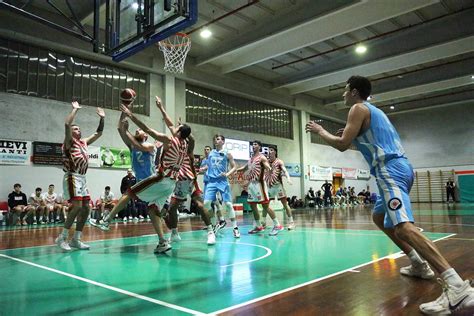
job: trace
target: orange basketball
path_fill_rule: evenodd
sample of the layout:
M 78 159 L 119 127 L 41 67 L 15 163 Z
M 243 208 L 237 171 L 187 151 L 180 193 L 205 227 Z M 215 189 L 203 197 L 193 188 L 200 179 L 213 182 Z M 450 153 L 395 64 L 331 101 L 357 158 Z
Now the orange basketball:
M 122 90 L 120 94 L 120 99 L 123 105 L 128 105 L 134 101 L 136 97 L 136 93 L 133 89 L 129 88 L 125 88 L 127 89 Z

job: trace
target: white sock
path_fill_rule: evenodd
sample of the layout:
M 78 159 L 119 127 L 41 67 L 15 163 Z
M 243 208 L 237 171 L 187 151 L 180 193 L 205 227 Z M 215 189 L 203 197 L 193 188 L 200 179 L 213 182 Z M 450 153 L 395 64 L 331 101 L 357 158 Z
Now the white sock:
M 413 265 L 418 266 L 422 264 L 423 264 L 424 261 L 422 257 L 417 253 L 415 249 L 412 249 L 412 251 L 406 255 L 408 256 L 410 260 Z
M 67 239 L 69 234 L 69 230 L 65 228 L 63 228 L 63 230 L 61 234 L 64 239 Z
M 233 228 L 237 228 L 237 226 L 238 228 L 237 223 L 235 218 L 231 219 L 230 218 L 231 223 L 233 227 Z
M 81 238 L 82 232 L 80 231 L 75 231 L 74 236 L 73 238 L 77 240 L 81 240 Z
M 277 218 L 275 217 L 273 220 L 274 227 L 275 226 L 280 226 L 280 224 Z
M 254 220 L 254 227 L 260 227 L 260 225 L 257 220 Z
M 293 223 L 294 221 L 292 216 L 289 216 L 288 219 L 290 223 Z
M 213 227 L 214 226 L 210 225 L 208 227 L 207 225 L 208 232 L 212 232 L 213 231 Z
M 441 273 L 441 275 L 442 279 L 449 285 L 453 286 L 454 287 L 462 287 L 464 283 L 463 281 L 456 271 L 452 268 L 451 268 Z
M 219 221 L 224 221 L 225 220 L 224 216 L 220 216 L 219 219 Z

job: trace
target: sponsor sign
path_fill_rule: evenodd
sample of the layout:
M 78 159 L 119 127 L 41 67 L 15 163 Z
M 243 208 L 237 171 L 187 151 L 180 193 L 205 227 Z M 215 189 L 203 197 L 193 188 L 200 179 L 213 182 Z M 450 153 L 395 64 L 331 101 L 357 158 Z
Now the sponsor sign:
M 98 146 L 88 146 L 89 166 L 90 167 L 97 167 L 97 168 L 101 167 L 101 162 L 100 147 Z
M 326 180 L 331 181 L 333 180 L 332 167 L 322 167 L 314 165 L 309 165 L 310 169 L 309 178 L 311 180 Z
M 302 173 L 302 169 L 300 164 L 294 163 L 285 163 L 285 167 L 291 177 L 301 177 Z
M 32 143 L 29 141 L 0 139 L 0 164 L 26 165 L 30 165 L 30 160 Z
M 129 149 L 124 149 L 108 147 L 100 147 L 100 154 L 101 166 L 105 168 L 122 168 L 126 169 L 131 168 L 131 158 Z
M 250 159 L 250 143 L 247 141 L 238 140 L 227 138 L 226 138 L 225 142 L 224 147 L 228 152 L 232 154 L 233 158 L 236 160 L 246 160 L 246 161 Z
M 33 153 L 32 160 L 33 164 L 54 165 L 62 165 L 62 143 L 39 142 L 35 141 L 33 144 Z
M 345 179 L 357 179 L 357 169 L 355 168 L 342 168 L 342 178 Z
M 370 179 L 371 175 L 370 176 L 370 172 L 369 170 L 361 169 L 357 169 L 357 179 Z

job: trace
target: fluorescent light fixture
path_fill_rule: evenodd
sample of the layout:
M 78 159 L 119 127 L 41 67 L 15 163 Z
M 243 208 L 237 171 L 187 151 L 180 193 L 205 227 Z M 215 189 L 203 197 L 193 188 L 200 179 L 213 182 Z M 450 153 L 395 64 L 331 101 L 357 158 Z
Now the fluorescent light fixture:
M 391 105 L 393 106 L 390 106 L 390 109 L 393 110 L 395 109 L 395 106 Z
M 134 2 L 135 3 L 131 3 L 133 4 L 131 5 L 134 10 L 137 10 L 139 6 L 138 3 Z
M 473 76 L 472 74 L 471 79 L 474 79 L 474 75 Z
M 200 32 L 200 36 L 204 38 L 208 38 L 212 36 L 212 32 L 207 28 L 205 28 Z
M 367 51 L 367 47 L 361 44 L 360 44 L 356 46 L 355 51 L 358 54 L 363 54 Z

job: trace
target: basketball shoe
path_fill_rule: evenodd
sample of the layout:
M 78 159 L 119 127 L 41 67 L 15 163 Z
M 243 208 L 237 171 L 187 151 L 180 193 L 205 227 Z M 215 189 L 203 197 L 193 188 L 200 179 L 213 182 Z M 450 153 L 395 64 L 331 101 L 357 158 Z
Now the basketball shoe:
M 427 262 L 426 261 L 419 265 L 412 265 L 400 268 L 400 274 L 407 276 L 421 278 L 427 280 L 435 278 L 435 274 Z
M 457 313 L 464 315 L 474 315 L 474 289 L 468 280 L 465 280 L 462 286 L 458 288 L 449 285 L 441 279 L 437 279 L 443 289 L 443 294 L 434 301 L 422 304 L 419 307 L 421 312 L 428 315 L 447 315 Z

